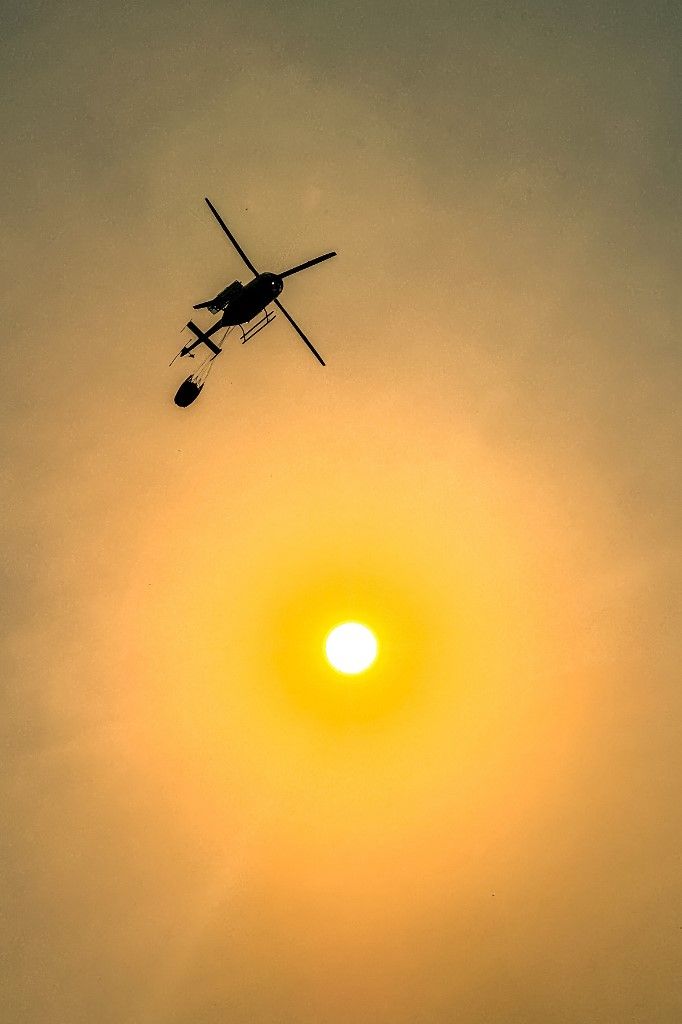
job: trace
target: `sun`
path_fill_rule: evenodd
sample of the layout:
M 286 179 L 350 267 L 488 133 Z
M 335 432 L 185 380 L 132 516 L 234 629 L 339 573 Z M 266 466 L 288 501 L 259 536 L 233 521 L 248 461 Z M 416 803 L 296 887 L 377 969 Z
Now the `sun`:
M 378 652 L 378 642 L 373 632 L 366 626 L 357 622 L 345 622 L 334 627 L 327 636 L 325 642 L 325 654 L 330 665 L 339 672 L 348 675 L 357 675 L 367 670 L 375 662 Z

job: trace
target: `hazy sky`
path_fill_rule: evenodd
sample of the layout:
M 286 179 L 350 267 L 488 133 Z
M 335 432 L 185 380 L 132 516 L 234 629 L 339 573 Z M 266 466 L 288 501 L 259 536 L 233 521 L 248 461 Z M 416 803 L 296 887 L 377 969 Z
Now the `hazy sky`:
M 680 17 L 675 3 L 206 3 L 3 3 L 2 80 L 3 539 L 0 1016 L 7 1024 L 669 1024 L 682 1020 L 680 593 Z M 169 365 L 193 305 L 246 273 L 202 202 L 213 199 L 257 266 L 273 272 L 334 248 L 340 257 L 288 281 L 283 299 L 329 363 L 323 370 L 280 318 L 248 345 L 228 344 L 197 404 L 182 412 L 171 401 L 187 367 Z M 322 663 L 323 631 L 346 617 L 370 622 L 383 645 L 378 669 L 349 690 Z

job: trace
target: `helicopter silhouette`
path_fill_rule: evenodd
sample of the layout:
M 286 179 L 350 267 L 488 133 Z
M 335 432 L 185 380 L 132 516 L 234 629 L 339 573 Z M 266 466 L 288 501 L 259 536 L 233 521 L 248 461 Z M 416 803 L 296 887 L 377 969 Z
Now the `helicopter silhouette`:
M 209 349 L 209 354 L 196 372 L 189 376 L 180 386 L 174 398 L 175 405 L 186 408 L 197 398 L 204 385 L 213 362 L 222 350 L 221 345 L 228 333 L 235 327 L 240 327 L 243 344 L 252 338 L 274 320 L 276 313 L 266 308 L 271 304 L 275 305 L 321 365 L 326 365 L 320 354 L 278 299 L 284 287 L 284 279 L 335 256 L 336 252 L 330 252 L 278 273 L 258 272 L 210 200 L 204 197 L 209 209 L 245 264 L 255 277 L 246 284 L 234 280 L 213 298 L 194 305 L 194 309 L 207 309 L 213 314 L 221 313 L 219 319 L 204 332 L 191 319 L 186 326 L 195 338 L 183 347 L 174 359 L 186 357 L 194 358 L 194 349 L 201 345 Z M 211 337 L 222 329 L 226 330 L 218 345 Z

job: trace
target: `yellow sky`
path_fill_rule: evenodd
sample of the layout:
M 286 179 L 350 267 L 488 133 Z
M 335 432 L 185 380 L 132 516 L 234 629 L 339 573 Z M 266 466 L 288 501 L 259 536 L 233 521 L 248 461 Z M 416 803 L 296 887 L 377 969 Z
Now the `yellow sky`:
M 2 179 L 5 384 L 2 412 L 5 579 L 2 670 L 4 959 L 0 1015 L 9 1024 L 276 1024 L 553 1024 L 675 1021 L 680 1017 L 679 812 L 679 427 L 679 94 L 672 63 L 680 22 L 666 4 L 527 6 L 306 4 L 257 3 L 44 8 L 9 4 L 2 61 L 7 128 Z M 322 370 L 280 318 L 248 345 L 228 344 L 197 404 L 181 412 L 171 398 L 187 368 L 169 364 L 193 305 L 246 273 L 204 206 L 208 194 L 258 267 L 273 272 L 334 248 L 340 257 L 288 281 L 283 300 L 329 363 Z M 382 645 L 376 669 L 348 685 L 321 658 L 325 631 L 344 618 L 368 622 Z

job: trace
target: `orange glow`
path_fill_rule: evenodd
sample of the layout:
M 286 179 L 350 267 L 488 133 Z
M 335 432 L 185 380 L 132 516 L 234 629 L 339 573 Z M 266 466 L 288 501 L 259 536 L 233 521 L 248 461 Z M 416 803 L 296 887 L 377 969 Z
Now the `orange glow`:
M 134 1021 L 140 1024 L 399 1024 L 679 1020 L 679 738 L 678 612 L 680 364 L 677 109 L 673 4 L 311 4 L 159 4 L 10 4 L 4 27 L 3 157 L 4 329 L 1 706 L 4 811 L 0 855 L 6 897 L 0 1020 L 38 1024 Z M 326 359 L 322 368 L 282 316 L 246 344 L 232 332 L 197 403 L 180 411 L 171 398 L 194 362 L 173 359 L 189 316 L 205 327 L 213 318 L 194 305 L 249 273 L 202 202 L 207 192 L 258 269 L 276 272 L 332 248 L 339 258 L 287 279 L 284 305 Z M 357 676 L 333 669 L 324 654 L 327 635 L 345 621 L 366 624 L 378 639 L 378 658 Z

